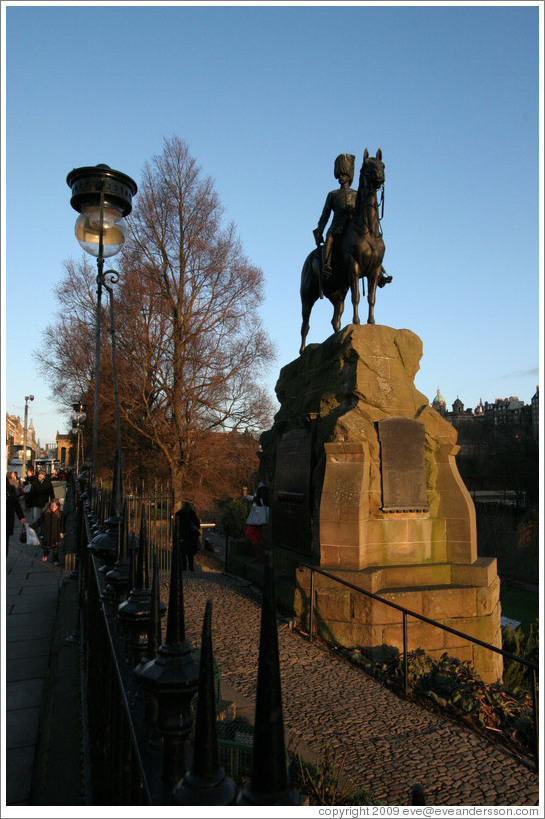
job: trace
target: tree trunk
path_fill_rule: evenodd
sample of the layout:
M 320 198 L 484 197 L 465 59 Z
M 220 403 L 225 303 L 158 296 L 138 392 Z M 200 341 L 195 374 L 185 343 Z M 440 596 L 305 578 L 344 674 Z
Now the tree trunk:
M 175 512 L 180 508 L 184 499 L 184 469 L 180 470 L 174 461 L 171 461 L 170 466 L 171 484 L 173 492 L 173 508 Z

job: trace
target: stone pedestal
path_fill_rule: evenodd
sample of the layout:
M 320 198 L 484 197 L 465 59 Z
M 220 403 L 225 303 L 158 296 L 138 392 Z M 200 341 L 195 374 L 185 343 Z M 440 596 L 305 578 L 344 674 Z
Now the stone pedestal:
M 282 369 L 275 391 L 281 406 L 272 429 L 262 435 L 261 475 L 270 487 L 272 543 L 302 561 L 314 563 L 344 579 L 419 613 L 496 646 L 501 647 L 499 588 L 495 559 L 478 558 L 474 504 L 456 468 L 457 432 L 413 385 L 422 355 L 422 342 L 412 331 L 373 325 L 349 326 L 320 345 L 309 345 L 300 357 Z M 315 579 L 318 630 L 341 645 L 373 648 L 402 646 L 401 613 L 317 575 Z M 445 652 L 464 660 L 469 658 L 485 681 L 496 681 L 502 674 L 501 656 L 409 617 L 408 622 L 409 650 L 420 647 L 437 656 Z M 308 610 L 309 570 L 298 570 L 297 614 L 304 618 Z

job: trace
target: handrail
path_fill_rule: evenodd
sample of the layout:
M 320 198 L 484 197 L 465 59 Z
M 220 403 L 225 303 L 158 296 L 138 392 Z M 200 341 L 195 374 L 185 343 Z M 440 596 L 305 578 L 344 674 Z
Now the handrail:
M 491 650 L 503 656 L 516 661 L 536 671 L 539 671 L 539 666 L 532 662 L 471 636 L 443 624 L 388 600 L 351 583 L 335 576 L 317 567 L 304 563 L 300 563 L 299 566 L 309 569 L 318 573 L 367 596 L 377 600 L 408 615 L 412 616 L 425 622 Z
M 422 621 L 467 640 L 517 662 L 531 669 L 532 673 L 532 699 L 534 730 L 536 748 L 535 753 L 536 769 L 539 765 L 539 731 L 537 685 L 536 674 L 539 670 L 539 666 L 532 662 L 466 634 L 388 600 L 376 594 L 366 590 L 313 565 L 306 563 L 299 563 L 299 568 L 307 568 L 311 571 L 310 582 L 309 641 L 312 641 L 314 610 L 314 571 L 340 584 L 365 595 L 401 612 L 402 614 L 403 638 L 404 674 L 404 694 L 408 695 L 407 626 L 407 617 L 411 616 Z

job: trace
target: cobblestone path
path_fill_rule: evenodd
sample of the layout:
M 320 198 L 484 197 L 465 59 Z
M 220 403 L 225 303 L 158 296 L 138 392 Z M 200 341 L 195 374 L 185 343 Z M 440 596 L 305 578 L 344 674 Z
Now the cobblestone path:
M 500 746 L 493 745 L 484 738 L 411 702 L 404 701 L 342 657 L 309 642 L 301 635 L 279 624 L 279 645 L 285 728 L 289 736 L 306 744 L 318 755 L 326 739 L 344 762 L 345 771 L 358 786 L 366 787 L 379 802 L 388 805 L 406 805 L 411 788 L 417 781 L 425 788 L 429 805 L 527 806 L 539 804 L 538 776 L 531 768 L 516 759 Z M 245 581 L 222 573 L 205 572 L 192 575 L 184 572 L 184 602 L 187 636 L 193 646 L 199 646 L 206 599 L 213 599 L 213 646 L 223 681 L 227 680 L 235 690 L 254 701 L 257 674 L 260 616 L 260 593 Z

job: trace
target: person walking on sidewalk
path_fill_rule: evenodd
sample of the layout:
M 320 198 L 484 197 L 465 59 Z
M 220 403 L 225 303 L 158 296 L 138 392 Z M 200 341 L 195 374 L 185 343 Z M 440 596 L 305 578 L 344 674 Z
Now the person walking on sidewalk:
M 34 521 L 34 514 L 38 511 L 35 505 L 35 491 L 38 481 L 36 476 L 32 467 L 28 467 L 26 471 L 26 476 L 23 481 L 22 488 L 24 495 L 24 504 L 26 513 L 25 517 L 29 524 L 32 525 Z
M 25 520 L 19 500 L 17 486 L 9 476 L 6 476 L 6 545 L 7 553 L 9 553 L 9 539 L 14 531 L 15 515 L 24 527 Z
M 47 506 L 42 515 L 43 535 L 43 552 L 42 561 L 46 563 L 50 551 L 53 551 L 53 565 L 59 565 L 59 550 L 60 542 L 64 536 L 65 526 L 65 516 L 61 511 L 57 500 L 53 498 Z
M 43 535 L 43 513 L 49 502 L 55 499 L 54 489 L 50 477 L 42 471 L 38 471 L 36 479 L 32 485 L 31 494 L 33 501 L 33 508 L 34 518 L 32 526 L 36 529 L 41 526 Z
M 198 550 L 200 534 L 200 520 L 193 506 L 187 500 L 175 514 L 179 524 L 178 530 L 180 541 L 182 560 L 182 571 L 189 567 L 190 571 L 194 572 L 194 557 Z

